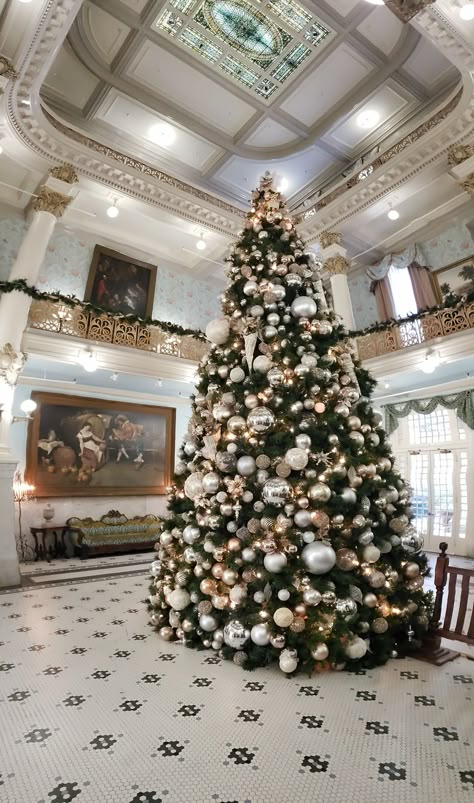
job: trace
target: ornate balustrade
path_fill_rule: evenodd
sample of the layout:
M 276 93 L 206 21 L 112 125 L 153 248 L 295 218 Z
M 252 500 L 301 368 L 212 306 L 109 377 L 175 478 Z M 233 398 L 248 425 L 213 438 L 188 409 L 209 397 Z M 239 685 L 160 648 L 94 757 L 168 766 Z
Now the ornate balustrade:
M 357 337 L 358 351 L 360 360 L 366 360 L 430 341 L 437 338 L 474 328 L 474 301 L 454 307 L 447 307 L 431 313 L 422 314 L 414 320 L 396 323 L 384 330 L 377 332 L 373 332 Z
M 182 336 L 168 333 L 156 326 L 145 326 L 106 314 L 99 315 L 79 306 L 72 307 L 56 302 L 40 300 L 31 302 L 28 326 L 33 329 L 54 332 L 62 335 L 78 337 L 97 342 L 119 345 L 194 361 L 199 361 L 208 349 L 207 344 L 190 336 Z

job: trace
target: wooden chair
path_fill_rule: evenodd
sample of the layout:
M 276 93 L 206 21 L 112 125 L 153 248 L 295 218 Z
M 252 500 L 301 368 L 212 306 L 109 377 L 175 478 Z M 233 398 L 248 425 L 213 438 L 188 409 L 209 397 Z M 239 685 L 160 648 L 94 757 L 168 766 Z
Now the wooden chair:
M 440 546 L 440 554 L 436 561 L 434 582 L 436 591 L 433 613 L 427 635 L 424 640 L 420 651 L 416 657 L 439 666 L 459 656 L 460 653 L 441 647 L 441 638 L 451 639 L 474 646 L 474 610 L 468 611 L 469 602 L 474 596 L 474 569 L 463 568 L 449 565 L 449 557 L 445 554 L 449 544 L 442 542 Z M 444 606 L 444 594 L 447 582 L 448 588 L 446 604 Z M 470 588 L 471 578 L 473 582 L 473 589 L 470 596 Z

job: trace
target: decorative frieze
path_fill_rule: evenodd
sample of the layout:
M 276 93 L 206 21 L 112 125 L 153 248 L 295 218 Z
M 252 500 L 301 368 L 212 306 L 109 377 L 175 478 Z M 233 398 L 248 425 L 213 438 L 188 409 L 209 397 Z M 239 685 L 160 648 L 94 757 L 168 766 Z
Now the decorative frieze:
M 74 167 L 70 164 L 64 164 L 58 165 L 53 167 L 48 170 L 49 176 L 60 180 L 68 184 L 74 184 L 78 182 L 79 178 L 77 173 Z
M 404 23 L 408 22 L 426 7 L 433 4 L 436 0 L 385 0 L 385 5 Z
M 26 360 L 26 355 L 22 352 L 16 352 L 11 343 L 5 343 L 0 350 L 0 379 L 4 381 L 8 385 L 13 387 L 17 384 L 18 378 L 22 371 Z

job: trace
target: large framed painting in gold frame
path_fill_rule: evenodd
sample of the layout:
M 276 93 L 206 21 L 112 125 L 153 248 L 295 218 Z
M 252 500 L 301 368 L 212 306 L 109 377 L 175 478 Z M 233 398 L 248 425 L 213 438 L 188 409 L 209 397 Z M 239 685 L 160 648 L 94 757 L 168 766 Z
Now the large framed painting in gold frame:
M 165 494 L 174 470 L 175 410 L 171 408 L 41 392 L 34 392 L 31 397 L 38 404 L 28 429 L 26 475 L 29 482 L 35 486 L 35 495 L 39 497 L 114 496 Z
M 84 300 L 89 302 L 110 312 L 135 315 L 141 318 L 151 317 L 153 308 L 157 267 L 148 263 L 136 260 L 110 249 L 96 245 L 94 251 L 85 291 Z
M 465 266 L 474 266 L 474 255 L 462 259 L 432 272 L 434 280 L 438 300 L 441 304 L 443 297 L 441 290 L 441 286 L 445 284 L 449 284 L 451 292 L 461 295 L 466 292 L 471 288 L 472 282 L 464 280 L 459 274 Z

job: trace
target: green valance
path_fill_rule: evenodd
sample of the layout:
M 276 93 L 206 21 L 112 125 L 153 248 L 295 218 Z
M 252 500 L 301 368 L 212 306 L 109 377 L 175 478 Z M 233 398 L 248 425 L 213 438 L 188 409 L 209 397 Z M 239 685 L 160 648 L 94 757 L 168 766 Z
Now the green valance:
M 433 412 L 437 406 L 442 406 L 449 409 L 454 409 L 458 418 L 466 424 L 469 428 L 474 429 L 474 390 L 467 390 L 459 393 L 443 396 L 436 396 L 430 399 L 415 400 L 404 403 L 384 405 L 385 417 L 385 426 L 388 435 L 396 430 L 399 424 L 398 419 L 408 416 L 412 412 L 416 412 L 422 414 L 429 414 Z

